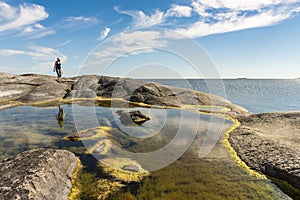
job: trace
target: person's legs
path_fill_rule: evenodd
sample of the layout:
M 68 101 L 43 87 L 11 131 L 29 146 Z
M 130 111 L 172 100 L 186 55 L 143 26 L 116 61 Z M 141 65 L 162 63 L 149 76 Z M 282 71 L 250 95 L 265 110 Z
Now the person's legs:
M 57 81 L 60 81 L 61 73 L 61 69 L 56 68 L 57 77 Z

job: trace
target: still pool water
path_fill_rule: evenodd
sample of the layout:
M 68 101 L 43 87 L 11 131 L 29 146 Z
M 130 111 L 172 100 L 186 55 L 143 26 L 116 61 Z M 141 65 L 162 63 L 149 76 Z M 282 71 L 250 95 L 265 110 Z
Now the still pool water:
M 222 134 L 228 130 L 232 123 L 220 117 L 200 114 L 195 111 L 189 110 L 166 109 L 134 107 L 130 108 L 118 107 L 113 108 L 103 106 L 70 104 L 59 107 L 35 107 L 27 106 L 11 108 L 0 111 L 0 160 L 16 154 L 25 150 L 41 147 L 48 147 L 60 149 L 67 149 L 73 152 L 81 158 L 92 144 L 82 141 L 69 141 L 62 139 L 73 133 L 98 126 L 112 127 L 108 134 L 112 142 L 123 152 L 114 152 L 114 156 L 129 156 L 135 159 L 146 169 L 152 174 L 145 178 L 142 184 L 133 190 L 126 187 L 119 192 L 112 195 L 109 199 L 290 199 L 269 181 L 257 178 L 249 173 L 232 161 L 226 150 L 221 144 Z M 128 111 L 139 110 L 144 114 L 152 118 L 140 126 L 123 124 L 115 111 L 124 110 Z M 96 174 L 95 179 L 100 178 L 96 171 L 97 167 L 94 162 L 87 162 L 83 160 L 87 172 Z M 169 152 L 161 157 L 154 156 L 147 158 L 152 152 L 164 152 Z M 86 194 L 82 199 L 93 199 L 93 195 Z M 200 150 L 205 156 L 199 157 Z M 63 120 L 58 117 L 63 115 Z

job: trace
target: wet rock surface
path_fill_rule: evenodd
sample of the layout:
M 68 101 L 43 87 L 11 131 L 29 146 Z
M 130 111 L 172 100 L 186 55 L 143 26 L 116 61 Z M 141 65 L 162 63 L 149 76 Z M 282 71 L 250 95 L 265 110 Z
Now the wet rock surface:
M 147 121 L 150 120 L 150 117 L 147 116 L 142 113 L 138 110 L 132 111 L 128 111 L 120 110 L 116 112 L 119 116 L 119 118 L 122 124 L 126 126 L 139 125 L 141 125 Z
M 262 173 L 288 182 L 295 187 L 300 188 L 300 148 L 299 144 L 300 140 L 300 112 L 294 112 L 292 113 L 266 113 L 240 117 L 241 126 L 232 132 L 229 139 L 236 152 L 245 163 L 252 168 Z
M 77 165 L 77 160 L 74 154 L 65 150 L 43 149 L 36 149 L 23 152 L 11 158 L 6 159 L 0 163 L 0 199 L 6 200 L 13 199 L 27 199 L 38 200 L 43 199 L 47 200 L 62 199 L 68 199 L 72 187 L 71 180 L 72 175 Z

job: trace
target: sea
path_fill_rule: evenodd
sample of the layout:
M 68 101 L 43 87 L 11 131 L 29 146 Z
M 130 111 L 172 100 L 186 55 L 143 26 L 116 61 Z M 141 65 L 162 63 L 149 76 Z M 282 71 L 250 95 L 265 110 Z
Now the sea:
M 155 82 L 160 84 L 180 87 L 192 89 L 203 92 L 207 92 L 213 94 L 224 97 L 230 101 L 245 108 L 252 113 L 274 112 L 278 111 L 283 112 L 296 111 L 300 111 L 300 79 L 248 79 L 242 78 L 240 79 L 204 79 L 185 79 L 187 80 L 179 79 L 149 79 L 145 81 Z

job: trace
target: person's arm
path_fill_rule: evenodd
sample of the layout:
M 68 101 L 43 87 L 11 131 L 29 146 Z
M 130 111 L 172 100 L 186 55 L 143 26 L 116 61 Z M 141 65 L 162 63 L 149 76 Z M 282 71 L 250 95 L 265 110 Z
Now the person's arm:
M 56 68 L 56 61 L 54 64 L 53 72 L 55 72 Z

